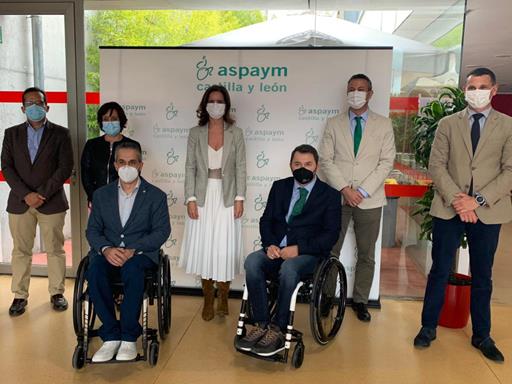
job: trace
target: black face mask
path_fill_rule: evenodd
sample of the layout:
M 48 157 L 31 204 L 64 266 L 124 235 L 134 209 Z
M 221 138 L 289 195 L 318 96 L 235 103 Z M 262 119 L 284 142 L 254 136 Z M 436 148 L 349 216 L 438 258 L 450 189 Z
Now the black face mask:
M 306 184 L 312 181 L 314 177 L 314 173 L 306 168 L 302 167 L 302 168 L 295 169 L 293 172 L 293 176 L 298 183 L 302 184 Z

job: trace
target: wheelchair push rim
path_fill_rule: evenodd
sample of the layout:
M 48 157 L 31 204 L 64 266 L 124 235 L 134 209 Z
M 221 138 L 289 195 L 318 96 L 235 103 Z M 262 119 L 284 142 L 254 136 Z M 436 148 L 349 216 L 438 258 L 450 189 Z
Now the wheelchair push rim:
M 322 263 L 315 273 L 314 279 L 312 299 L 310 306 L 310 325 L 312 333 L 317 343 L 325 345 L 336 336 L 341 327 L 343 321 L 346 305 L 346 296 L 347 292 L 346 285 L 346 274 L 343 266 L 337 258 L 331 257 Z
M 158 325 L 160 338 L 164 340 L 170 332 L 171 320 L 171 285 L 170 262 L 167 255 L 161 255 L 158 271 L 157 303 L 158 309 Z
M 89 262 L 89 257 L 85 257 L 80 263 L 77 272 L 74 285 L 73 300 L 73 322 L 75 334 L 78 336 L 84 336 L 85 326 L 84 328 L 85 318 L 85 308 L 84 304 L 87 298 L 88 312 L 88 329 L 92 329 L 95 321 L 95 315 L 93 307 L 88 299 L 88 287 L 85 275 Z

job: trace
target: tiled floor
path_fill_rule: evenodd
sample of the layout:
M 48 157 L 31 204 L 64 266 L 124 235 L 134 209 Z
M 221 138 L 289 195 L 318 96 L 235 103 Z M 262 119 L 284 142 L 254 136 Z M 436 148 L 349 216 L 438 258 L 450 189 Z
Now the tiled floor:
M 173 297 L 172 329 L 169 339 L 161 344 L 160 357 L 157 367 L 151 368 L 144 362 L 127 364 L 87 366 L 78 372 L 71 367 L 71 358 L 76 341 L 73 330 L 71 310 L 61 313 L 52 312 L 49 304 L 45 278 L 33 278 L 27 313 L 17 318 L 8 317 L 7 311 L 11 300 L 9 293 L 10 276 L 0 276 L 0 359 L 1 382 L 5 384 L 113 383 L 160 383 L 164 384 L 221 383 L 280 383 L 344 383 L 413 384 L 417 383 L 484 384 L 512 382 L 512 365 L 508 362 L 512 355 L 512 333 L 509 326 L 512 310 L 510 305 L 493 304 L 493 335 L 507 360 L 505 364 L 496 364 L 488 361 L 469 344 L 470 328 L 455 330 L 443 328 L 438 329 L 438 338 L 428 350 L 415 350 L 411 342 L 418 329 L 421 302 L 383 299 L 381 310 L 372 310 L 373 319 L 370 324 L 359 322 L 349 308 L 341 331 L 335 341 L 324 347 L 315 344 L 310 334 L 306 305 L 297 305 L 296 326 L 305 332 L 306 353 L 303 366 L 297 370 L 288 365 L 261 361 L 236 353 L 232 345 L 240 301 L 230 300 L 231 315 L 224 320 L 216 319 L 206 323 L 200 317 L 201 297 Z M 66 296 L 71 299 L 73 281 L 68 279 Z

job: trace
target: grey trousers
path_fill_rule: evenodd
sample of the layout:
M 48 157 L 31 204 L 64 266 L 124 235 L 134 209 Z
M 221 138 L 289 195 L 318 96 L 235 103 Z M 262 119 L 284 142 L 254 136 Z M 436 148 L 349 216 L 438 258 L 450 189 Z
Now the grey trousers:
M 367 304 L 370 291 L 374 275 L 375 263 L 375 244 L 379 234 L 382 207 L 367 209 L 361 209 L 357 207 L 353 207 L 346 205 L 342 205 L 342 211 L 341 232 L 337 242 L 331 251 L 331 255 L 335 257 L 339 257 L 350 220 L 353 218 L 357 249 L 357 257 L 353 295 L 353 302 Z

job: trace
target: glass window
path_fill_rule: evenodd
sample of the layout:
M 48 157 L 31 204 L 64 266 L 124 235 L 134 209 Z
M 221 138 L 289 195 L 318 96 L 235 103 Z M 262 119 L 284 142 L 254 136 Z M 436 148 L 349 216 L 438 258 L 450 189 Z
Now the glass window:
M 1 38 L 0 43 L 0 139 L 3 143 L 4 132 L 6 128 L 22 123 L 26 119 L 21 110 L 21 103 L 22 92 L 29 87 L 36 86 L 46 90 L 50 110 L 47 117 L 53 122 L 63 126 L 67 126 L 68 113 L 67 109 L 66 56 L 64 21 L 64 15 L 0 15 Z M 8 224 L 7 201 L 10 189 L 1 174 L 0 183 L 0 264 L 11 264 L 12 240 Z M 43 242 L 38 229 L 34 245 L 33 265 L 46 265 L 46 256 Z M 71 267 L 71 214 L 67 214 L 64 228 L 66 259 L 66 266 Z M 69 183 L 64 188 L 69 202 Z

